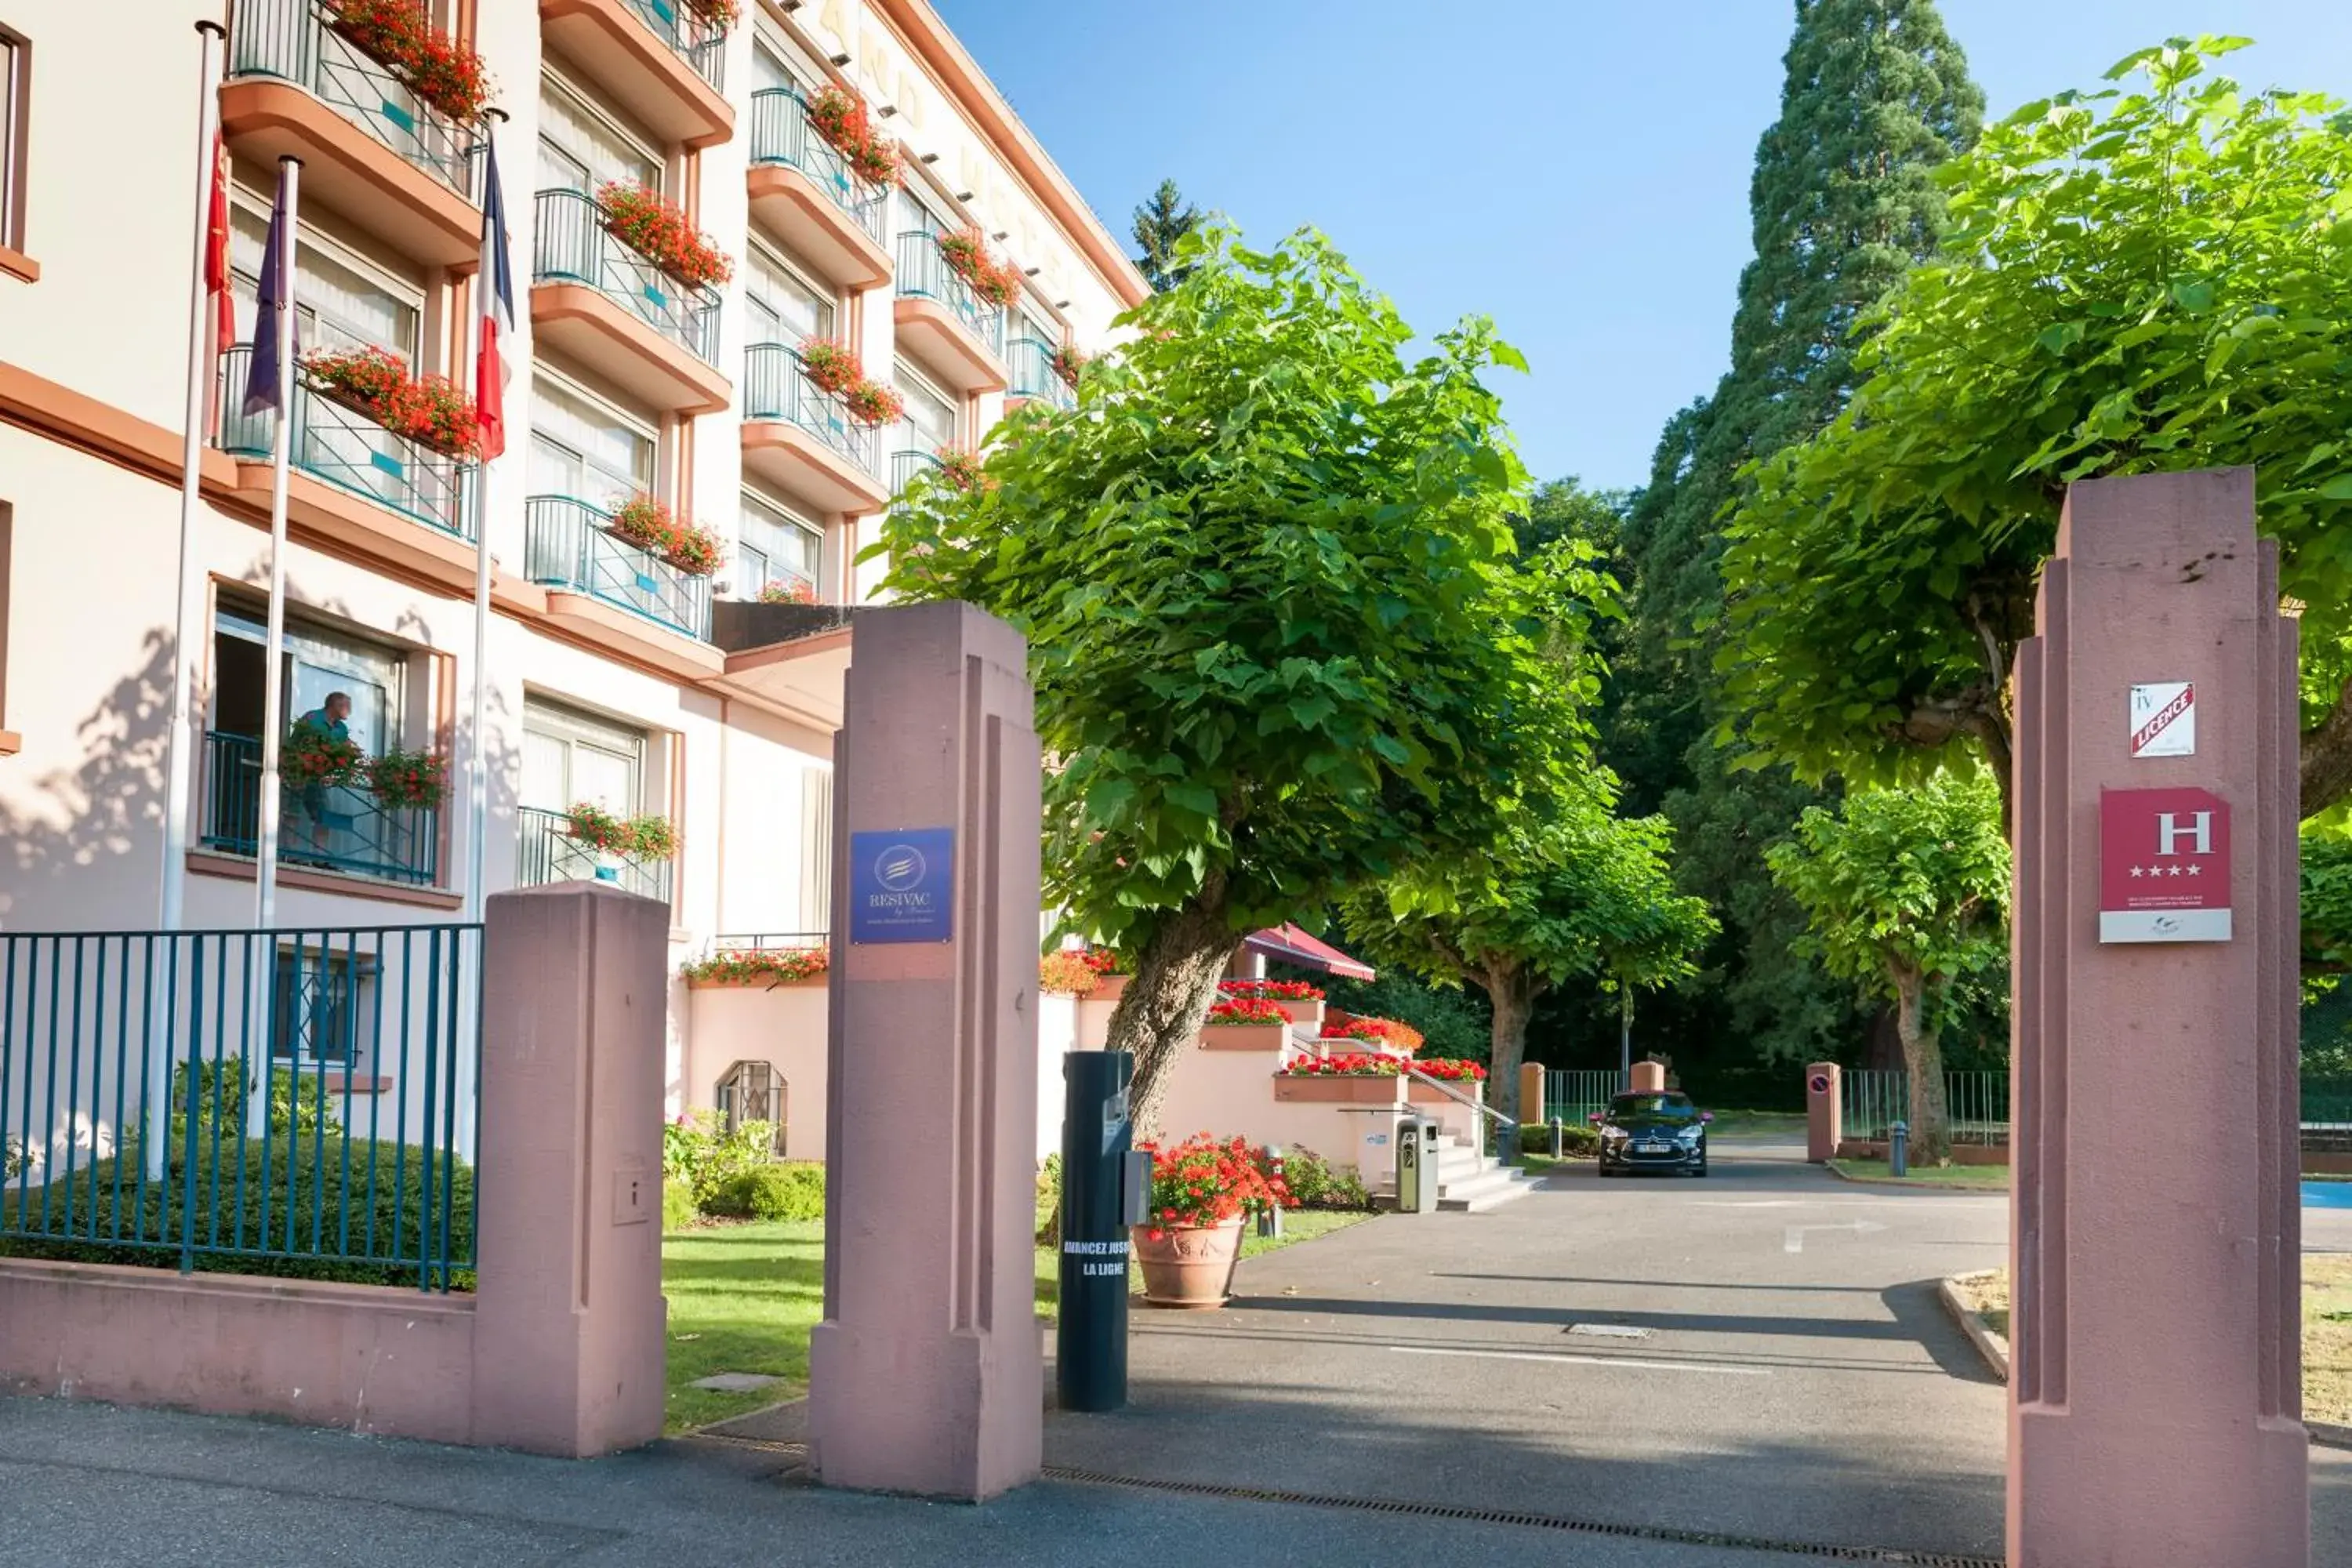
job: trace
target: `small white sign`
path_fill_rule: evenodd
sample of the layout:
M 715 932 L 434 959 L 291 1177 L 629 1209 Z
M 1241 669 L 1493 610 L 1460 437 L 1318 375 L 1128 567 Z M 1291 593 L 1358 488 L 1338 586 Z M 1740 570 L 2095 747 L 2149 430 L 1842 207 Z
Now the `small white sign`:
M 2186 681 L 2136 684 L 2130 689 L 2130 756 L 2136 758 L 2189 756 L 2195 754 L 2195 714 L 2193 685 Z

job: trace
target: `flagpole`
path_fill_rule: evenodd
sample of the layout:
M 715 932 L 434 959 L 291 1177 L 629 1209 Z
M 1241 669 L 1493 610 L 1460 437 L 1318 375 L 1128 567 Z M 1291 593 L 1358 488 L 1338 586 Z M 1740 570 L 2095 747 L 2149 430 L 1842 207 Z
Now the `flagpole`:
M 193 782 L 192 724 L 194 660 L 189 646 L 190 628 L 203 614 L 194 600 L 197 580 L 195 539 L 207 390 L 215 361 L 212 334 L 216 311 L 208 277 L 213 184 L 217 174 L 219 47 L 226 32 L 215 21 L 196 22 L 200 40 L 199 121 L 183 450 L 183 473 L 173 643 L 173 682 L 166 731 L 166 772 L 158 928 L 166 933 L 182 928 Z M 161 1049 L 145 1041 L 142 1163 L 149 1179 L 160 1179 L 164 1173 L 173 1035 L 168 1009 Z M 169 982 L 152 971 L 146 982 L 150 1002 Z M 157 951 L 151 943 L 148 959 L 152 969 Z
M 200 110 L 185 395 L 181 506 L 173 656 L 173 692 L 167 723 L 167 772 L 158 926 L 171 931 L 182 926 L 193 775 L 191 710 L 194 700 L 194 661 L 189 647 L 189 628 L 202 612 L 192 605 L 196 579 L 195 535 L 200 501 L 200 474 L 215 309 L 206 277 L 212 188 L 217 167 L 219 46 L 226 34 L 218 23 L 200 20 Z
M 464 912 L 467 922 L 480 922 L 485 917 L 487 869 L 487 832 L 488 773 L 487 757 L 488 652 L 491 574 L 487 507 L 490 459 L 487 457 L 477 465 L 470 500 L 476 548 L 473 664 L 467 754 L 467 889 Z M 472 308 L 468 314 L 466 360 L 478 408 L 482 397 L 480 352 L 483 313 L 488 307 L 487 291 L 494 289 L 499 280 L 487 249 L 474 280 Z M 509 118 L 502 110 L 486 110 L 486 119 L 500 122 Z M 496 170 L 494 159 L 485 158 L 485 180 Z M 495 132 L 485 126 L 486 141 Z
M 260 791 L 257 836 L 256 930 L 267 932 L 273 925 L 281 812 L 279 767 L 284 721 L 283 663 L 288 490 L 294 405 L 295 313 L 294 305 L 300 158 L 287 153 L 279 158 L 285 213 L 278 235 L 277 322 L 277 415 L 273 435 L 268 594 Z

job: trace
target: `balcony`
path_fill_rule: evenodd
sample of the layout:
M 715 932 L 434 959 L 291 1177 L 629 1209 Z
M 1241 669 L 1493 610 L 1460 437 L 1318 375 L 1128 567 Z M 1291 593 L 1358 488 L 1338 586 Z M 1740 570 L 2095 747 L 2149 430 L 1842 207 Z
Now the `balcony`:
M 476 203 L 476 160 L 480 143 L 478 126 L 453 121 L 418 98 L 388 71 L 327 25 L 328 8 L 318 0 L 240 0 L 227 46 L 226 78 L 220 93 L 223 136 L 235 152 L 263 163 L 289 153 L 304 159 L 303 194 L 418 262 L 439 267 L 469 268 L 478 259 L 481 216 Z
M 569 818 L 564 812 L 521 806 L 519 810 L 519 847 L 516 880 L 518 887 L 536 887 L 572 881 L 603 881 L 667 905 L 671 900 L 671 864 L 667 861 L 646 861 L 626 857 L 606 857 L 569 837 Z
M 1057 346 L 1025 334 L 1012 341 L 1007 356 L 1009 377 L 1006 400 L 1040 400 L 1059 410 L 1075 407 L 1076 392 L 1053 366 Z
M 852 421 L 842 397 L 821 390 L 811 382 L 796 348 L 768 342 L 747 349 L 742 412 L 741 440 L 744 467 L 824 511 L 855 512 L 879 510 L 889 497 L 879 477 L 878 430 Z
M 432 887 L 438 880 L 440 826 L 438 809 L 383 806 L 364 788 L 326 786 L 286 789 L 277 860 L 282 868 L 313 869 L 418 887 Z M 201 847 L 216 853 L 250 858 L 257 854 L 263 748 L 257 738 L 212 731 L 205 735 Z
M 705 643 L 709 635 L 711 584 L 708 576 L 690 574 L 608 532 L 611 515 L 586 502 L 563 496 L 535 496 L 526 501 L 526 573 L 530 579 L 550 590 L 550 615 L 561 620 L 579 610 L 558 602 L 571 596 L 583 597 L 678 636 Z M 590 622 L 604 626 L 606 617 L 590 616 Z
M 733 112 L 723 94 L 726 31 L 702 19 L 684 0 L 540 0 L 543 39 L 566 59 L 591 77 L 659 140 L 700 149 L 730 139 L 733 129 Z
M 837 287 L 859 290 L 888 281 L 892 261 L 883 237 L 890 192 L 860 178 L 810 124 L 806 101 L 791 89 L 765 89 L 752 94 L 748 189 L 752 220 L 783 243 L 796 258 Z
M 889 492 L 893 500 L 901 494 L 914 480 L 924 473 L 939 469 L 941 466 L 939 459 L 931 453 L 917 449 L 905 449 L 892 454 Z
M 536 343 L 568 356 L 657 409 L 677 414 L 714 414 L 728 406 L 732 388 L 716 366 L 720 297 L 709 288 L 680 283 L 613 236 L 605 208 L 586 193 L 553 188 L 537 193 L 530 310 Z
M 963 393 L 1002 390 L 1009 384 L 1004 361 L 1004 310 L 982 299 L 968 281 L 949 265 L 934 234 L 916 229 L 897 236 L 894 319 L 898 343 L 946 384 Z

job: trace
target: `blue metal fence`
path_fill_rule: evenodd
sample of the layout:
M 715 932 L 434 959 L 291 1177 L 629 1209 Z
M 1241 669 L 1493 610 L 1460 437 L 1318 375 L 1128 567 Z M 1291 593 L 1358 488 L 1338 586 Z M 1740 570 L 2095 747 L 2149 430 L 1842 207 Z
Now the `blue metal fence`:
M 840 153 L 815 132 L 808 118 L 808 104 L 794 89 L 775 87 L 752 93 L 749 155 L 753 163 L 782 164 L 798 169 L 832 198 L 877 246 L 883 241 L 889 190 L 858 176 Z
M 852 418 L 845 400 L 841 395 L 822 390 L 810 380 L 800 351 L 789 345 L 770 342 L 747 347 L 744 386 L 740 408 L 746 421 L 778 420 L 795 425 L 868 474 L 877 474 L 879 429 Z
M 692 637 L 708 641 L 711 622 L 711 584 L 709 575 L 688 574 L 608 532 L 612 516 L 600 509 L 569 496 L 536 496 L 526 500 L 526 574 L 532 583 L 566 589 L 593 597 Z
M 313 389 L 297 377 L 289 462 L 294 468 L 426 526 L 470 541 L 474 531 L 465 492 L 473 466 L 387 430 L 368 416 Z M 239 344 L 221 355 L 221 416 L 217 447 L 247 460 L 266 461 L 272 458 L 276 415 L 273 409 L 247 415 L 242 407 L 250 374 L 252 349 Z
M 663 335 L 707 362 L 716 362 L 721 297 L 711 288 L 680 282 L 609 232 L 611 215 L 592 195 L 564 188 L 538 191 L 534 200 L 533 282 L 575 282 L 593 288 Z
M 1618 1074 L 1612 1069 L 1546 1069 L 1544 1118 L 1571 1122 L 1582 1121 L 1594 1112 L 1604 1109 L 1620 1087 Z
M 1008 396 L 1036 399 L 1064 410 L 1075 405 L 1076 392 L 1054 366 L 1056 345 L 1027 334 L 1013 339 L 1006 354 L 1009 377 Z
M 2011 1081 L 2007 1070 L 1982 1071 L 1949 1071 L 1945 1074 L 1947 1126 L 1951 1142 L 1991 1146 L 2008 1143 L 2011 1116 Z M 1890 1069 L 1847 1069 L 1842 1074 L 1843 1132 L 1847 1139 L 1875 1142 L 1884 1140 L 1893 1121 L 1911 1121 L 1907 1073 Z
M 462 196 L 475 198 L 475 161 L 481 145 L 478 125 L 451 121 L 331 27 L 332 9 L 320 0 L 240 0 L 233 9 L 226 65 L 228 78 L 268 77 L 299 85 L 404 158 Z
M 384 806 L 364 786 L 324 785 L 284 790 L 283 825 L 278 858 L 281 865 L 308 867 L 421 886 L 433 886 L 438 878 L 440 823 L 437 808 Z M 243 857 L 257 854 L 262 756 L 258 739 L 215 731 L 206 733 L 202 843 L 208 848 Z
M 1003 353 L 1004 346 L 1005 310 L 982 297 L 969 280 L 949 265 L 936 233 L 918 228 L 898 234 L 896 244 L 896 291 L 899 296 L 934 299 L 941 303 L 992 353 Z
M 473 1093 L 480 1029 L 481 926 L 444 925 L 0 935 L 0 1252 L 265 1274 L 299 1274 L 446 1290 L 474 1266 Z

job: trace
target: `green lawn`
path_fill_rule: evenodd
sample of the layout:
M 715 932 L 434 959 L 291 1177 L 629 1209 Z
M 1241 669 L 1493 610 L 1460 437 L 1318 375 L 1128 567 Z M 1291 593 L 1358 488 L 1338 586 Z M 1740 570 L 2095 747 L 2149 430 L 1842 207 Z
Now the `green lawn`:
M 669 1306 L 667 1429 L 674 1434 L 796 1397 L 805 1393 L 809 1331 L 822 1316 L 824 1223 L 814 1222 L 717 1224 L 667 1233 L 664 1238 L 664 1290 Z M 1245 1235 L 1244 1258 L 1320 1237 L 1375 1216 L 1363 1213 L 1299 1210 L 1285 1215 L 1285 1234 L 1279 1240 Z M 695 1381 L 721 1372 L 761 1373 L 785 1380 L 748 1394 L 723 1394 L 688 1386 Z M 1057 1254 L 1041 1246 L 1034 1254 L 1039 1316 L 1055 1317 L 1058 1292 Z M 1140 1271 L 1130 1270 L 1130 1293 L 1141 1292 Z
M 1715 1110 L 1709 1128 L 1710 1135 L 1731 1133 L 1801 1137 L 1807 1130 L 1809 1117 L 1803 1112 L 1731 1109 Z
M 1859 1179 L 1904 1185 L 1962 1188 L 1990 1191 L 2006 1191 L 2010 1182 L 2009 1167 L 1998 1165 L 1911 1166 L 1905 1178 L 1893 1178 L 1888 1163 L 1883 1160 L 1834 1159 L 1829 1163 L 1843 1174 Z

